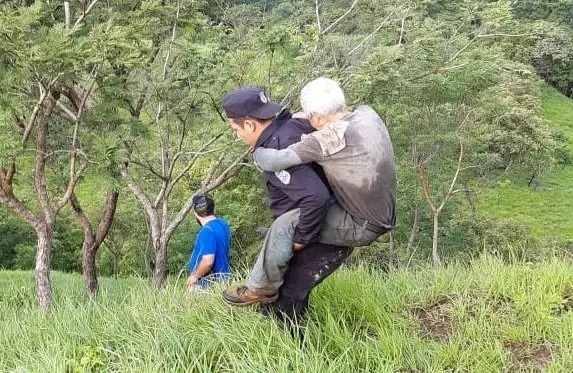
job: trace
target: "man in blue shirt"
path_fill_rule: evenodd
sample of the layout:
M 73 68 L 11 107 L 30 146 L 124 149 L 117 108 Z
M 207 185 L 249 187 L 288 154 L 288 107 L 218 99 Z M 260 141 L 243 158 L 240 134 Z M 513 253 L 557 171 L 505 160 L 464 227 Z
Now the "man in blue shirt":
M 187 280 L 187 287 L 188 291 L 192 291 L 195 287 L 204 288 L 211 282 L 223 280 L 227 278 L 230 272 L 229 255 L 231 240 L 231 232 L 228 224 L 225 220 L 215 216 L 215 205 L 214 201 L 211 197 L 204 195 L 198 195 L 193 198 L 194 212 L 197 221 L 202 227 L 198 233 L 195 241 L 193 251 L 189 263 L 189 268 L 190 274 Z

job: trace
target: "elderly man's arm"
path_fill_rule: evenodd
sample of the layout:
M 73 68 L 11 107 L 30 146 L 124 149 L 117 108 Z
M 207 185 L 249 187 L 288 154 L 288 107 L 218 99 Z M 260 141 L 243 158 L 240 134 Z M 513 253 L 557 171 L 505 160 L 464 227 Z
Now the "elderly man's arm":
M 287 148 L 279 150 L 268 148 L 258 148 L 253 152 L 253 156 L 255 164 L 264 171 L 270 171 L 274 172 L 287 169 L 291 167 L 316 161 L 320 161 L 324 159 L 324 155 L 320 144 L 312 133 L 311 135 L 303 135 L 300 142 L 291 145 Z
M 282 150 L 278 150 L 269 148 L 258 148 L 253 153 L 254 163 L 264 171 L 270 171 L 274 172 L 286 169 L 303 163 L 301 158 L 291 149 L 287 148 Z

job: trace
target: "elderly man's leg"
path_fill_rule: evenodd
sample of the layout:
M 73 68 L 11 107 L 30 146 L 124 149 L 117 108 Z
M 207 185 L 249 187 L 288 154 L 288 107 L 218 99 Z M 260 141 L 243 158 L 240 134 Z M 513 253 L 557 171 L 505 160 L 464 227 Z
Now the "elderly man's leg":
M 286 318 L 296 322 L 306 311 L 308 307 L 308 301 L 311 291 L 338 268 L 350 255 L 353 249 L 317 243 L 309 246 L 302 250 L 295 252 L 289 264 L 289 268 L 284 275 L 284 282 L 280 290 L 278 299 L 275 303 L 261 305 L 261 313 L 268 315 L 274 315 L 282 320 Z
M 271 302 L 277 299 L 278 290 L 283 283 L 283 277 L 293 253 L 292 248 L 292 238 L 299 218 L 300 210 L 295 209 L 280 216 L 273 222 L 265 238 L 262 249 L 254 266 L 246 286 L 231 287 L 224 292 L 223 296 L 226 301 L 232 304 L 240 306 L 248 305 L 260 302 Z
M 366 246 L 373 242 L 381 233 L 374 232 L 367 229 L 366 225 L 361 225 L 356 222 L 349 213 L 342 208 L 338 203 L 334 203 L 329 209 L 321 231 L 319 242 L 330 245 L 334 245 L 352 247 L 357 247 Z

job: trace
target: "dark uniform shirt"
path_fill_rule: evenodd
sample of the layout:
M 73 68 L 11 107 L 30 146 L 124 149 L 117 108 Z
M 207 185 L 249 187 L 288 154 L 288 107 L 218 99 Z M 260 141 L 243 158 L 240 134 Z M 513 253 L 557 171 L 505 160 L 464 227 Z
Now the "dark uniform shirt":
M 306 245 L 317 240 L 321 228 L 329 206 L 335 201 L 330 192 L 321 169 L 318 165 L 312 163 L 295 166 L 279 172 L 264 172 L 264 181 L 269 196 L 271 213 L 275 218 L 290 210 L 300 208 L 300 214 L 298 226 L 296 227 L 293 242 Z M 301 119 L 293 118 L 288 110 L 283 110 L 279 115 L 263 132 L 257 142 L 256 147 L 270 148 L 280 150 L 300 141 L 302 134 L 309 133 L 314 130 L 307 121 Z

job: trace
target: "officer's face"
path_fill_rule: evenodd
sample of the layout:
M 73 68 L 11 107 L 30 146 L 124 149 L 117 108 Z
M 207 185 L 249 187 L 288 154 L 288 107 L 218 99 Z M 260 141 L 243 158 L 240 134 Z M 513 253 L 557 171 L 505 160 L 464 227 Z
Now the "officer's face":
M 261 132 L 262 132 L 261 127 L 257 122 L 253 120 L 247 119 L 241 124 L 232 119 L 228 119 L 229 123 L 231 127 L 238 137 L 247 145 L 251 147 L 255 146 Z

